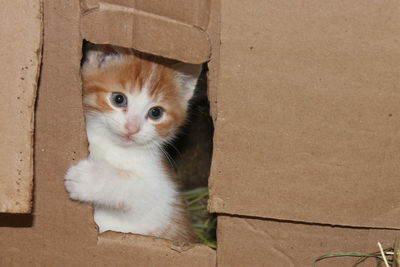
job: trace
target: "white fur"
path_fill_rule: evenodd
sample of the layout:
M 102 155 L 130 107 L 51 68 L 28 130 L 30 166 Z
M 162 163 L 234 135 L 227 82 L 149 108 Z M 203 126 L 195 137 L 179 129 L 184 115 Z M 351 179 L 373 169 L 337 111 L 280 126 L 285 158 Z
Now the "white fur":
M 105 114 L 90 114 L 86 117 L 90 156 L 68 170 L 65 180 L 65 185 L 72 199 L 90 203 L 95 206 L 94 218 L 100 232 L 111 230 L 121 232 L 127 232 L 145 234 L 160 232 L 169 226 L 178 194 L 174 184 L 167 175 L 162 164 L 162 155 L 159 149 L 162 143 L 150 121 L 146 121 L 145 115 L 152 104 L 147 95 L 147 91 L 143 89 L 141 94 L 128 96 L 128 102 L 132 107 L 125 113 L 118 110 Z M 125 132 L 124 125 L 127 118 L 136 117 L 140 122 L 141 131 L 137 133 L 132 141 L 125 142 L 119 139 L 117 134 Z
M 163 156 L 161 147 L 165 139 L 158 135 L 154 126 L 155 122 L 145 118 L 149 109 L 157 104 L 152 102 L 148 94 L 148 89 L 145 84 L 140 94 L 128 94 L 128 110 L 124 113 L 119 107 L 108 113 L 90 112 L 86 114 L 87 133 L 89 144 L 90 155 L 88 159 L 82 160 L 77 164 L 69 168 L 65 177 L 65 186 L 71 198 L 76 200 L 93 204 L 94 208 L 94 219 L 101 233 L 108 230 L 129 233 L 148 234 L 159 235 L 171 224 L 174 213 L 174 206 L 177 202 L 178 193 L 175 184 L 171 181 L 163 167 Z M 139 122 L 140 130 L 130 141 L 123 141 L 119 136 L 127 133 L 124 126 L 128 119 L 134 119 Z M 195 83 L 192 83 L 190 90 L 194 90 Z M 89 56 L 94 64 L 99 63 Z M 198 73 L 193 79 L 197 80 Z M 194 93 L 190 92 L 190 96 Z
M 176 187 L 169 179 L 163 169 L 160 156 L 143 148 L 139 149 L 125 149 L 114 145 L 105 138 L 98 136 L 89 140 L 95 141 L 90 143 L 90 156 L 88 160 L 83 160 L 69 169 L 66 178 L 66 186 L 71 198 L 85 202 L 93 203 L 95 207 L 94 219 L 101 233 L 108 230 L 144 234 L 148 234 L 156 232 L 161 232 L 169 225 L 177 195 Z M 109 151 L 105 155 L 103 151 Z

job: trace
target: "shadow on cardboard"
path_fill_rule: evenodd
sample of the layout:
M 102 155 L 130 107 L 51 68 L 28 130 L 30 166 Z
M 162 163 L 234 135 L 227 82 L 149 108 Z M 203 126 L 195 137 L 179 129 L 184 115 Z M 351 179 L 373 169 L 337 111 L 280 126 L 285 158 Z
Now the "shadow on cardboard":
M 0 213 L 0 227 L 15 227 L 19 228 L 20 227 L 32 227 L 33 225 L 34 216 L 31 214 L 16 214 Z

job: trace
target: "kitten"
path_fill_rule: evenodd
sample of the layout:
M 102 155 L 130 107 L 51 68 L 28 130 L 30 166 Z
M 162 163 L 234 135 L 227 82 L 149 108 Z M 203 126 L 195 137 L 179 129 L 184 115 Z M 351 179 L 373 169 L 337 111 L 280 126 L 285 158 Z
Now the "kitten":
M 93 204 L 94 208 L 94 219 L 99 228 L 99 232 L 110 230 L 119 232 L 151 235 L 177 241 L 191 242 L 195 240 L 187 218 L 185 206 L 179 195 L 172 173 L 165 162 L 163 151 L 163 145 L 171 141 L 174 137 L 179 127 L 184 123 L 189 101 L 193 94 L 201 69 L 201 65 L 186 64 L 142 54 L 133 50 L 105 45 L 95 45 L 88 51 L 81 70 L 83 85 L 83 100 L 90 154 L 88 158 L 69 168 L 65 177 L 65 187 L 72 199 Z

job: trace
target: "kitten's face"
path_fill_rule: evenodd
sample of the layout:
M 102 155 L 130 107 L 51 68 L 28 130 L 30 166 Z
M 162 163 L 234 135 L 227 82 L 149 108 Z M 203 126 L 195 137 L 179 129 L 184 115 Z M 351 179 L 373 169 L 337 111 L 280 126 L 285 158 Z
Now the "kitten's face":
M 147 60 L 130 52 L 126 49 L 118 49 L 107 46 L 107 49 L 115 49 L 119 51 L 107 54 L 104 50 L 90 51 L 82 68 L 84 104 L 88 129 L 108 138 L 117 144 L 123 146 L 155 144 L 159 145 L 173 137 L 178 127 L 182 125 L 185 119 L 188 102 L 192 95 L 200 72 L 200 65 L 178 64 L 168 66 Z

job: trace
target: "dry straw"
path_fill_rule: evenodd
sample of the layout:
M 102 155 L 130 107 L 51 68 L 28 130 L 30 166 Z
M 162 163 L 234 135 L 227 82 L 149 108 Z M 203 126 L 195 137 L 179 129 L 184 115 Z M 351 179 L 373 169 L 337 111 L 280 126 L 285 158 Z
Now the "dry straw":
M 317 267 L 317 263 L 323 260 L 340 257 L 353 257 L 357 258 L 357 259 L 352 266 L 358 266 L 363 263 L 369 259 L 376 259 L 376 266 L 383 267 L 400 267 L 400 259 L 399 255 L 400 253 L 399 244 L 399 240 L 396 240 L 395 244 L 392 248 L 383 249 L 380 243 L 378 242 L 379 251 L 371 253 L 348 252 L 338 253 L 329 253 L 321 256 L 317 258 L 314 262 L 312 266 Z
M 209 195 L 207 187 L 201 187 L 193 190 L 187 191 L 182 194 L 188 206 L 189 214 L 191 223 L 195 233 L 198 238 L 200 242 L 216 250 L 216 218 L 215 214 L 210 214 L 207 209 L 207 204 Z

